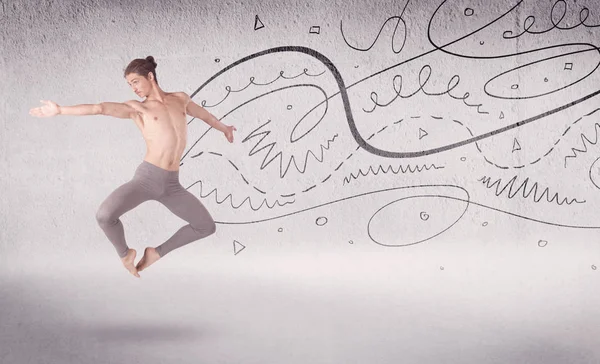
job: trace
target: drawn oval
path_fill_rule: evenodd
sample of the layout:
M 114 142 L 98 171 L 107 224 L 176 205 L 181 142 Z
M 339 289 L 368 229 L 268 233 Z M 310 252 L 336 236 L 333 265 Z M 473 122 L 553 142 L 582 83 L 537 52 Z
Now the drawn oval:
M 390 247 L 400 247 L 418 244 L 438 236 L 451 228 L 463 217 L 468 207 L 468 198 L 462 198 L 445 195 L 424 194 L 406 197 L 392 201 L 376 211 L 368 222 L 368 235 L 377 244 Z M 428 210 L 429 218 L 425 221 L 421 219 L 419 211 Z
M 600 164 L 599 162 L 600 158 L 599 156 L 591 165 L 589 171 L 589 176 L 591 181 L 596 188 L 600 189 Z
M 531 99 L 547 95 L 567 88 L 585 79 L 598 69 L 600 65 L 600 54 L 597 49 L 585 49 L 545 58 L 512 69 L 499 74 L 485 83 L 484 90 L 488 96 L 503 99 Z M 593 52 L 582 57 L 581 53 Z
M 470 54 L 477 57 L 484 55 L 493 56 L 485 52 L 500 52 L 511 47 L 494 47 L 480 47 L 474 48 L 473 44 L 478 44 L 484 36 L 486 40 L 491 38 L 489 28 L 493 29 L 495 23 L 517 8 L 523 0 L 507 0 L 495 2 L 492 7 L 477 0 L 460 1 L 456 0 L 445 0 L 437 8 L 430 19 L 428 27 L 428 34 L 430 43 L 437 48 L 443 47 L 447 51 L 452 51 L 466 56 Z M 494 56 L 503 56 L 503 53 Z

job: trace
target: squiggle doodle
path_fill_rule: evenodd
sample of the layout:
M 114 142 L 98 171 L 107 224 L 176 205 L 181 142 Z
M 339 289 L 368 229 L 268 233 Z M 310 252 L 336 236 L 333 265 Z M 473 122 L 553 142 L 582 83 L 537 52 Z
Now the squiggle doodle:
M 579 202 L 576 198 L 570 199 L 564 198 L 560 201 L 557 193 L 550 197 L 549 187 L 545 188 L 541 193 L 538 193 L 538 182 L 533 183 L 528 192 L 528 188 L 529 178 L 527 178 L 513 191 L 518 176 L 515 176 L 508 181 L 503 187 L 501 187 L 502 179 L 500 178 L 493 182 L 491 182 L 491 177 L 484 176 L 477 180 L 481 182 L 489 189 L 495 188 L 495 192 L 496 196 L 499 196 L 505 192 L 508 187 L 507 195 L 509 199 L 514 198 L 521 190 L 523 198 L 528 199 L 533 193 L 533 199 L 536 203 L 545 197 L 547 202 L 551 203 L 555 202 L 559 205 L 563 205 L 565 202 L 568 206 L 573 203 L 585 203 L 585 200 Z
M 571 148 L 572 155 L 568 155 L 564 157 L 564 166 L 566 169 L 567 163 L 567 158 L 577 158 L 577 152 L 584 153 L 588 151 L 587 147 L 587 143 L 592 145 L 596 145 L 598 141 L 598 129 L 600 129 L 600 123 L 596 122 L 594 125 L 594 135 L 593 140 L 589 138 L 582 132 L 580 135 L 582 142 L 582 149 L 575 148 Z M 583 116 L 590 116 L 600 110 L 599 108 Z M 576 120 L 576 122 L 580 121 L 583 117 Z
M 230 201 L 230 204 L 233 209 L 238 209 L 242 206 L 247 202 L 248 205 L 252 210 L 257 211 L 265 205 L 267 208 L 272 209 L 277 205 L 281 207 L 290 204 L 292 204 L 296 201 L 288 201 L 281 203 L 278 199 L 270 206 L 266 198 L 264 199 L 258 207 L 254 207 L 249 196 L 244 199 L 240 204 L 236 205 L 233 204 L 233 198 L 231 193 L 226 196 L 221 200 L 219 201 L 217 188 L 215 188 L 206 194 L 202 194 L 203 188 L 203 184 L 202 180 L 199 180 L 186 187 L 186 191 L 187 190 L 199 183 L 200 187 L 200 192 L 199 194 L 201 198 L 205 198 L 209 196 L 214 193 L 215 197 L 215 201 L 217 204 L 221 204 L 228 200 Z
M 425 170 L 428 171 L 432 169 L 443 169 L 445 166 L 437 166 L 434 164 L 427 165 L 423 165 L 413 166 L 409 165 L 405 166 L 399 165 L 397 170 L 394 170 L 393 166 L 391 165 L 384 169 L 381 165 L 375 170 L 370 165 L 366 172 L 359 168 L 357 174 L 352 173 L 348 176 L 344 177 L 343 184 L 350 183 L 352 180 L 357 179 L 361 176 L 365 177 L 370 174 L 377 175 L 381 172 L 385 174 L 389 173 L 398 174 L 412 173 L 421 172 Z
M 281 78 L 288 80 L 294 79 L 303 75 L 311 77 L 316 77 L 320 76 L 326 72 L 326 70 L 318 74 L 312 75 L 307 73 L 309 69 L 304 68 L 303 72 L 295 76 L 289 77 L 284 76 L 284 71 L 280 71 L 278 77 L 271 81 L 266 83 L 254 83 L 255 77 L 253 76 L 250 77 L 250 82 L 244 87 L 240 89 L 236 90 L 232 90 L 230 85 L 224 86 L 227 93 L 223 99 L 217 103 L 213 105 L 206 105 L 207 100 L 202 100 L 200 104 L 204 107 L 209 108 L 216 107 L 222 103 L 228 98 L 231 93 L 237 93 L 243 91 L 251 85 L 260 86 L 266 86 L 271 84 L 275 82 Z
M 565 30 L 569 30 L 574 29 L 582 25 L 585 27 L 590 28 L 600 27 L 600 25 L 589 25 L 584 23 L 588 18 L 590 13 L 588 8 L 584 6 L 579 13 L 580 23 L 570 27 L 560 27 L 559 25 L 565 17 L 567 10 L 567 6 L 565 0 L 560 0 L 553 4 L 549 18 L 553 26 L 547 30 L 539 31 L 532 31 L 530 30 L 535 23 L 535 16 L 529 16 L 524 20 L 523 25 L 524 29 L 523 32 L 513 36 L 510 30 L 503 32 L 503 39 L 512 39 L 520 37 L 527 33 L 537 35 L 546 33 L 554 29 Z M 555 9 L 558 4 L 564 5 L 564 9 L 560 15 L 560 19 L 556 22 L 554 21 L 555 15 Z M 585 17 L 582 16 L 585 11 Z
M 327 140 L 327 145 L 320 144 L 320 157 L 315 154 L 312 150 L 307 150 L 304 160 L 304 168 L 302 169 L 297 165 L 295 156 L 291 156 L 285 168 L 283 166 L 283 153 L 282 150 L 270 158 L 272 151 L 278 142 L 272 142 L 261 146 L 262 141 L 272 132 L 269 130 L 259 131 L 260 129 L 269 124 L 272 120 L 268 120 L 267 122 L 261 125 L 246 136 L 242 141 L 244 143 L 256 137 L 262 136 L 251 149 L 248 156 L 252 156 L 261 151 L 267 148 L 267 152 L 264 157 L 260 167 L 261 170 L 267 167 L 272 162 L 277 159 L 279 160 L 279 174 L 280 178 L 284 178 L 292 164 L 293 164 L 299 173 L 305 173 L 308 163 L 308 158 L 309 154 L 313 156 L 315 160 L 321 163 L 323 162 L 324 154 L 324 150 L 329 150 L 331 144 L 339 134 L 335 134 L 332 139 Z
M 396 19 L 398 20 L 396 23 L 392 36 L 392 51 L 397 54 L 401 52 L 405 45 L 406 41 L 406 22 L 402 19 L 402 15 L 399 16 L 393 16 L 387 19 L 383 24 L 380 29 L 380 30 L 372 44 L 366 49 L 361 49 L 351 45 L 347 40 L 345 35 L 343 31 L 343 23 L 344 22 L 340 21 L 340 31 L 344 41 L 348 46 L 355 50 L 362 51 L 368 51 L 374 46 L 378 39 L 383 29 L 388 22 L 388 21 Z M 402 45 L 399 50 L 396 51 L 394 48 L 394 43 L 396 32 L 401 21 L 403 25 L 403 30 L 404 32 Z M 408 4 L 408 0 L 404 8 L 405 9 Z
M 470 92 L 465 92 L 462 97 L 456 96 L 451 93 L 460 83 L 460 76 L 455 74 L 449 81 L 447 85 L 446 90 L 438 93 L 433 92 L 429 92 L 424 89 L 431 77 L 431 65 L 424 65 L 420 70 L 418 75 L 419 87 L 417 90 L 410 94 L 406 95 L 401 95 L 403 84 L 403 79 L 402 75 L 395 75 L 392 81 L 392 85 L 395 95 L 388 103 L 380 104 L 378 101 L 378 94 L 374 91 L 370 93 L 370 98 L 374 105 L 371 110 L 362 109 L 366 113 L 371 113 L 375 110 L 377 106 L 382 107 L 386 107 L 393 103 L 398 97 L 405 99 L 412 97 L 419 93 L 421 91 L 428 96 L 441 96 L 446 94 L 456 100 L 462 100 L 465 105 L 469 107 L 476 107 L 479 114 L 489 114 L 489 112 L 481 111 L 480 108 L 484 104 L 470 104 L 466 102 L 466 99 L 470 97 Z M 396 87 L 396 79 L 399 78 L 399 85 Z M 426 71 L 426 78 L 423 80 L 424 71 Z

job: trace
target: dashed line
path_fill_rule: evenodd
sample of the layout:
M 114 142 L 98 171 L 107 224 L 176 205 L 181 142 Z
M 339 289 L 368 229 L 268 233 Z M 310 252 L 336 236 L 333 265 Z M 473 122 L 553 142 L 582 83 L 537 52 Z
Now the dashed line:
M 263 194 L 265 194 L 267 193 L 259 189 L 255 186 L 253 186 L 254 189 Z
M 228 159 L 229 163 L 238 171 L 239 171 L 239 169 L 232 161 Z
M 307 192 L 316 187 L 316 185 L 312 185 L 312 186 L 302 191 L 303 192 Z

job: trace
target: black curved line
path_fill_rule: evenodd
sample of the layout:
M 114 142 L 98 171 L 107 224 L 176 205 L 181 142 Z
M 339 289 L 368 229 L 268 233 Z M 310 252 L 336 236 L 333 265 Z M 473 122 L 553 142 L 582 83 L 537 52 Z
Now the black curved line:
M 380 149 L 373 146 L 363 139 L 356 126 L 351 109 L 346 86 L 340 73 L 330 60 L 322 54 L 310 48 L 301 46 L 283 46 L 264 50 L 242 58 L 224 68 L 215 74 L 200 86 L 191 96 L 191 98 L 207 85 L 222 74 L 232 68 L 251 59 L 272 53 L 283 52 L 297 52 L 306 54 L 315 58 L 325 64 L 332 74 L 337 82 L 344 107 L 349 128 L 355 140 L 360 147 L 375 155 L 391 158 L 410 158 L 424 156 L 438 153 L 476 142 L 524 125 L 571 107 L 597 95 L 600 94 L 600 90 L 596 91 L 581 98 L 546 112 L 478 136 L 440 147 L 416 152 L 394 152 Z
M 492 94 L 488 92 L 487 88 L 489 83 L 498 78 L 504 75 L 525 67 L 535 64 L 547 61 L 552 59 L 570 55 L 592 51 L 598 51 L 600 55 L 600 48 L 596 47 L 591 48 L 593 49 L 588 49 L 584 50 L 576 51 L 570 53 L 566 53 L 551 57 L 545 58 L 526 64 L 520 66 L 509 70 L 499 74 L 495 76 L 486 82 L 484 86 L 484 92 L 489 96 L 494 98 L 510 100 L 532 99 L 535 98 L 548 95 L 565 89 L 574 85 L 584 80 L 597 70 L 600 66 L 600 59 L 595 68 L 591 72 L 572 83 L 557 89 L 555 89 L 545 93 L 529 96 L 507 97 Z

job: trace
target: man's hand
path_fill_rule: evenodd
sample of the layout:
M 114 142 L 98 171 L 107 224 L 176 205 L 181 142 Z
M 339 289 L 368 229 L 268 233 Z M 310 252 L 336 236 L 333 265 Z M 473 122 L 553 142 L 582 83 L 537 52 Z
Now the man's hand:
M 36 117 L 51 117 L 59 114 L 60 110 L 58 105 L 52 101 L 46 100 L 40 100 L 44 105 L 39 107 L 30 109 L 29 114 Z
M 224 133 L 228 141 L 231 143 L 233 142 L 233 131 L 234 131 L 238 130 L 233 126 L 226 126 Z

